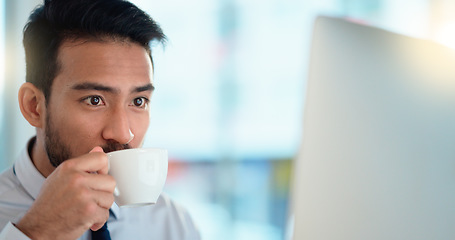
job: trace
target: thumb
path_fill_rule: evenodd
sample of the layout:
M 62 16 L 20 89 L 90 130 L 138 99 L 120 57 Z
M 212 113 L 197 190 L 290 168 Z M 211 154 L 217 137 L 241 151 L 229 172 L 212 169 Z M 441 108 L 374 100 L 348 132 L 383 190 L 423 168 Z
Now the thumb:
M 104 152 L 102 148 L 99 146 L 97 146 L 93 148 L 89 153 L 96 152 Z
M 103 149 L 101 148 L 103 147 L 97 146 L 95 147 L 91 150 L 90 150 L 89 154 L 92 153 L 104 153 Z M 88 172 L 91 173 L 95 173 L 100 174 L 98 173 L 107 174 L 109 167 L 109 165 L 106 166 L 106 167 L 102 169 L 98 169 L 97 171 L 93 172 Z

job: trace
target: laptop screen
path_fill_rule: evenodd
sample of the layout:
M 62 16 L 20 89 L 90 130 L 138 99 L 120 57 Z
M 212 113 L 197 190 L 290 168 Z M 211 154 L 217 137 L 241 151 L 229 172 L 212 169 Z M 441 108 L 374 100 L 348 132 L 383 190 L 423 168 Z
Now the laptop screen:
M 295 163 L 292 199 L 292 213 L 294 217 L 294 240 L 334 240 L 455 239 L 455 51 L 429 41 L 409 37 L 335 18 L 319 17 L 315 22 L 303 126 L 303 139 L 299 155 Z

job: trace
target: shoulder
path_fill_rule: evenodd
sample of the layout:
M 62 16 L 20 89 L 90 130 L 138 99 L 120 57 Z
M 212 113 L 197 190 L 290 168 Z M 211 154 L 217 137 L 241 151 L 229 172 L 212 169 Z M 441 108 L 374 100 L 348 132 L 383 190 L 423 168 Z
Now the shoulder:
M 144 210 L 153 212 L 153 215 L 162 220 L 167 219 L 169 223 L 176 224 L 188 224 L 188 223 L 192 224 L 192 219 L 187 209 L 175 201 L 168 195 L 166 193 L 162 193 L 155 204 L 142 208 Z
M 11 192 L 13 192 L 17 191 L 20 187 L 20 183 L 16 176 L 15 176 L 13 168 L 11 167 L 0 173 L 0 202 L 4 202 L 5 198 L 7 198 L 11 196 Z
M 168 209 L 181 212 L 185 212 L 186 214 L 186 208 L 185 208 L 175 201 L 171 199 L 171 197 L 165 193 L 162 193 L 159 198 L 156 204 L 156 206 L 160 206 Z
M 16 221 L 21 215 L 25 213 L 33 201 L 27 194 L 17 178 L 12 167 L 7 169 L 0 174 L 0 228 L 2 228 L 7 222 L 12 221 Z
M 177 232 L 181 233 L 180 239 L 200 239 L 199 231 L 197 227 L 187 209 L 175 201 L 171 199 L 172 198 L 165 193 L 162 193 L 156 205 L 156 206 L 161 208 L 166 209 L 167 214 L 167 218 L 177 226 Z
M 162 193 L 158 199 L 157 203 L 153 205 L 134 208 L 121 208 L 121 215 L 124 220 L 130 221 L 141 222 L 150 228 L 157 236 L 161 236 L 165 239 L 194 240 L 200 239 L 200 234 L 198 228 L 194 222 L 187 209 L 172 199 L 167 194 Z

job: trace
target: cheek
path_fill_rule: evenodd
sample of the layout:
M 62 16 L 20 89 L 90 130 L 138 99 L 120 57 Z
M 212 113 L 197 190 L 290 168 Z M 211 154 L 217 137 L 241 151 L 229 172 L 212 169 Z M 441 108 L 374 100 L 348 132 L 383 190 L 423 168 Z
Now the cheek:
M 148 114 L 140 117 L 133 118 L 133 121 L 130 121 L 130 127 L 135 137 L 135 140 L 138 141 L 142 142 L 149 126 L 149 116 Z
M 90 134 L 93 134 L 93 129 L 87 129 L 83 126 L 87 125 L 82 119 L 76 116 L 71 115 L 64 111 L 61 111 L 60 114 L 51 114 L 49 123 L 50 125 L 45 127 L 52 129 L 51 132 L 47 132 L 44 134 L 53 134 L 56 138 L 70 153 L 70 157 L 75 157 L 88 152 L 92 142 Z
M 77 113 L 69 112 L 63 113 L 63 110 L 61 114 L 57 124 L 62 133 L 63 137 L 71 140 L 71 143 L 76 145 L 83 146 L 88 143 L 89 144 L 93 141 L 95 141 L 100 134 L 102 121 L 99 117 L 95 116 L 90 116 L 90 114 Z

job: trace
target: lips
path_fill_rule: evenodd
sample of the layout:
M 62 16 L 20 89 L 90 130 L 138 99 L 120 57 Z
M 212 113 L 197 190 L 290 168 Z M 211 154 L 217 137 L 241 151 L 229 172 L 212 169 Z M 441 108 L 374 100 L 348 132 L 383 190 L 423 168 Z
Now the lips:
M 107 145 L 102 146 L 104 152 L 106 153 L 120 150 L 129 149 L 132 147 L 128 144 L 121 144 L 116 141 L 109 141 L 105 144 Z

